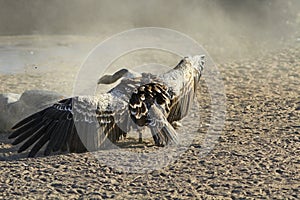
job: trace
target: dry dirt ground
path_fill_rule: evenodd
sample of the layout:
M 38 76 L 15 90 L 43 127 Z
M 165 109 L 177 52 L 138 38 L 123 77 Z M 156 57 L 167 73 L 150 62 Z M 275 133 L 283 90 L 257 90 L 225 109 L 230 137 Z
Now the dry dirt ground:
M 226 99 L 226 116 L 224 127 L 216 145 L 206 156 L 199 156 L 202 150 L 201 140 L 195 139 L 184 153 L 178 158 L 163 168 L 145 173 L 132 173 L 120 170 L 100 162 L 91 153 L 55 155 L 47 157 L 28 158 L 12 156 L 16 149 L 11 146 L 6 138 L 8 134 L 1 134 L 0 147 L 1 158 L 0 165 L 1 172 L 0 181 L 0 199 L 14 199 L 18 198 L 31 199 L 37 198 L 64 199 L 100 199 L 104 198 L 123 199 L 196 199 L 252 199 L 300 199 L 300 193 L 300 47 L 297 45 L 270 53 L 257 58 L 218 65 L 224 82 Z M 202 121 L 204 125 L 209 122 L 210 118 L 209 102 L 204 80 L 202 80 L 202 89 L 200 98 Z M 7 88 L 11 88 L 16 83 L 12 76 L 0 76 L 2 90 L 7 92 Z M 139 151 L 158 150 L 150 146 L 146 148 L 136 147 Z M 206 129 L 203 125 L 198 135 L 205 134 Z M 29 80 L 23 80 L 24 84 L 30 84 Z M 129 147 L 124 147 L 124 151 L 128 151 Z

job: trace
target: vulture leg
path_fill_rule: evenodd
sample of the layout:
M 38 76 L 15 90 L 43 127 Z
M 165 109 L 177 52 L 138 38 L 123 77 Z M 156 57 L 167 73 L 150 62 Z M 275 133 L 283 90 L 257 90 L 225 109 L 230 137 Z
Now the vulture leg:
M 141 143 L 143 143 L 142 134 L 141 130 L 140 132 L 139 130 L 139 138 L 138 142 Z

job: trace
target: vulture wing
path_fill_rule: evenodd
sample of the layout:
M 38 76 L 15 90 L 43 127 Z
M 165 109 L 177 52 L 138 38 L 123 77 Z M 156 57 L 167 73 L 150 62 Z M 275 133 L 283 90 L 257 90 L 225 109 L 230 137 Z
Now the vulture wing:
M 8 138 L 16 138 L 12 144 L 15 145 L 24 142 L 17 152 L 21 152 L 33 146 L 28 156 L 33 158 L 41 148 L 46 145 L 44 152 L 44 155 L 48 155 L 52 152 L 68 150 L 70 152 L 83 152 L 87 150 L 97 150 L 103 145 L 104 145 L 107 138 L 114 142 L 116 142 L 125 132 L 118 127 L 115 122 L 115 115 L 119 115 L 123 112 L 125 107 L 122 101 L 112 105 L 114 98 L 108 94 L 97 97 L 77 97 L 64 99 L 55 104 L 29 116 L 13 126 L 13 132 Z

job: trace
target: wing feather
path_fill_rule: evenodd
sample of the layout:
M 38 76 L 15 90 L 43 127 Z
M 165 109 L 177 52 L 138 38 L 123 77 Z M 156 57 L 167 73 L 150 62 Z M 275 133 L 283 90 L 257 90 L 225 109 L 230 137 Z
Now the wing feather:
M 61 139 L 61 142 L 56 144 L 55 148 L 54 146 L 54 151 L 62 150 L 63 151 L 67 150 L 68 149 L 64 148 L 66 146 L 66 142 L 68 137 L 69 136 L 71 131 L 72 131 L 73 122 L 71 120 L 67 120 L 66 123 L 65 127 L 67 127 L 64 134 L 63 135 Z
M 47 142 L 50 138 L 51 132 L 47 132 L 47 133 L 43 135 L 41 139 L 35 144 L 31 150 L 28 155 L 28 157 L 34 157 L 37 153 Z
M 47 124 L 43 125 L 41 129 L 40 129 L 31 137 L 19 148 L 19 152 L 22 152 L 32 145 L 43 136 L 44 132 L 49 126 L 49 125 L 51 122 L 50 120 Z
M 117 141 L 124 132 L 116 125 L 113 117 L 116 107 L 112 108 L 108 106 L 107 102 L 99 100 L 101 97 L 75 97 L 62 100 L 55 104 L 34 114 L 33 114 L 19 122 L 13 127 L 14 131 L 8 138 L 15 138 L 14 145 L 24 142 L 17 152 L 22 152 L 33 146 L 29 154 L 30 157 L 34 157 L 39 150 L 45 145 L 44 155 L 49 155 L 53 152 L 61 150 L 67 150 L 71 152 L 80 152 L 88 150 L 95 150 L 100 148 L 102 143 L 108 138 L 114 142 Z M 74 101 L 76 101 L 76 105 L 74 107 Z M 76 114 L 74 118 L 74 113 Z
M 39 111 L 38 113 L 35 113 L 22 120 L 13 126 L 12 129 L 16 129 L 27 124 L 29 124 L 29 122 L 33 122 L 32 121 L 37 119 L 38 115 L 39 117 L 40 115 Z M 14 137 L 14 135 L 13 135 L 10 137 Z
M 18 144 L 22 142 L 26 139 L 32 135 L 37 131 L 40 129 L 44 122 L 41 121 L 35 124 L 33 124 L 33 126 L 26 130 L 16 138 L 16 140 L 11 144 L 15 145 Z

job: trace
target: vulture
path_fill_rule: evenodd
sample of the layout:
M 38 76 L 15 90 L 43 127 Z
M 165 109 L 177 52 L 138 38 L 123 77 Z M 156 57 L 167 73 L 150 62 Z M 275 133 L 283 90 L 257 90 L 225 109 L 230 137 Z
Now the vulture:
M 18 150 L 18 154 L 30 148 L 28 157 L 33 157 L 40 151 L 44 151 L 44 155 L 49 155 L 53 152 L 61 151 L 65 151 L 77 153 L 88 151 L 96 151 L 103 148 L 106 148 L 115 143 L 132 130 L 137 130 L 139 133 L 139 141 L 142 141 L 142 129 L 149 128 L 155 145 L 160 146 L 170 145 L 178 143 L 177 134 L 172 124 L 180 120 L 187 115 L 192 104 L 205 62 L 205 56 L 203 55 L 185 57 L 172 69 L 164 73 L 157 75 L 149 73 L 134 73 L 126 69 L 122 69 L 111 75 L 106 75 L 99 79 L 98 84 L 110 84 L 120 80 L 118 84 L 107 92 L 91 96 L 77 96 L 61 100 L 46 108 L 27 117 L 16 124 L 12 128 L 12 132 L 9 137 L 10 139 L 14 138 L 13 145 L 21 144 Z

